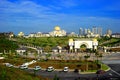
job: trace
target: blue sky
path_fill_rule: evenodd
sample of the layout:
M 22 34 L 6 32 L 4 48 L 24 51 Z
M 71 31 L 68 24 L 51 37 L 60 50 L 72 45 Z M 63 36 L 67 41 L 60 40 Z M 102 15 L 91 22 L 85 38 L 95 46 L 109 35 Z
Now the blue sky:
M 104 32 L 106 29 L 110 29 L 114 32 L 120 32 L 120 0 L 0 0 L 0 32 L 3 32 L 12 31 L 16 34 L 22 31 L 27 34 L 33 32 L 49 32 L 53 30 L 56 25 L 60 26 L 60 27 L 68 32 L 74 32 L 78 33 L 80 27 L 85 28 L 92 28 L 93 26 L 102 27 Z

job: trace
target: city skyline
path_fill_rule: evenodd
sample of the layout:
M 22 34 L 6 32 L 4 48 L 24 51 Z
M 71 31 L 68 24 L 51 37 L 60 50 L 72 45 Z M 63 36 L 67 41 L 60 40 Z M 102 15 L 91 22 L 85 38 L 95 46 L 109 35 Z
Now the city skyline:
M 104 32 L 108 29 L 110 29 L 114 32 L 112 33 L 119 32 L 120 32 L 120 26 L 119 28 L 120 22 L 120 15 L 119 17 L 120 11 L 120 5 L 119 7 L 120 1 L 118 0 L 109 0 L 109 2 L 104 0 L 87 0 L 89 1 L 81 0 L 0 0 L 0 25 L 1 27 L 0 32 L 4 32 L 11 31 L 15 33 L 16 34 L 22 31 L 28 34 L 28 33 L 33 32 L 48 32 L 52 31 L 54 27 L 58 25 L 60 27 L 68 32 L 74 32 L 79 33 L 79 29 L 82 28 L 92 28 L 93 26 L 100 27 L 105 30 Z

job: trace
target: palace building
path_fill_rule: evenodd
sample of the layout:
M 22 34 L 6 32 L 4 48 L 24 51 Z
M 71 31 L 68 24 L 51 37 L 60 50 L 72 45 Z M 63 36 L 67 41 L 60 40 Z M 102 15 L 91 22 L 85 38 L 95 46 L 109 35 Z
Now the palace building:
M 74 39 L 69 39 L 69 47 L 70 51 L 73 50 L 76 52 L 81 48 L 84 46 L 85 47 L 88 49 L 95 49 L 93 50 L 97 49 L 98 43 L 97 39 L 76 39 L 72 40 Z
M 65 30 L 61 30 L 61 28 L 59 26 L 55 26 L 54 31 L 53 31 L 49 33 L 51 37 L 52 35 L 53 37 L 56 36 L 54 37 L 62 36 L 66 36 L 66 31 Z

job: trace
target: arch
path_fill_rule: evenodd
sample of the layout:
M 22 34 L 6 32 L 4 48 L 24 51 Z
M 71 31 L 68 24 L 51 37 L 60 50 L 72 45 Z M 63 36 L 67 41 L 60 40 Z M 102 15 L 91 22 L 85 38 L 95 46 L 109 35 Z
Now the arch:
M 82 44 L 81 42 L 79 46 L 82 47 L 80 46 L 85 45 L 87 49 L 88 47 L 89 49 L 89 47 L 88 43 L 84 42 Z
M 79 47 L 82 48 L 86 48 L 88 47 L 84 44 L 83 44 Z
M 87 48 L 89 47 L 87 43 L 85 42 L 82 43 L 81 42 L 79 46 L 80 48 L 81 53 L 82 52 L 86 52 Z

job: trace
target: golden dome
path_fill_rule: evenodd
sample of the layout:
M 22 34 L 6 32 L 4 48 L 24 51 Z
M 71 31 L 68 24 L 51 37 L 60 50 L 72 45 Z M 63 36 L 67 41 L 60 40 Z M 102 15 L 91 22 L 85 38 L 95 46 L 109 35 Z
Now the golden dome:
M 19 32 L 18 35 L 19 36 L 23 36 L 25 34 L 23 32 Z
M 73 42 L 73 39 L 69 39 L 69 42 Z
M 98 40 L 94 38 L 93 41 L 96 42 Z
M 19 34 L 23 34 L 23 32 L 19 32 Z
M 59 25 L 58 27 L 57 25 L 54 29 L 55 31 L 59 31 L 60 29 Z

